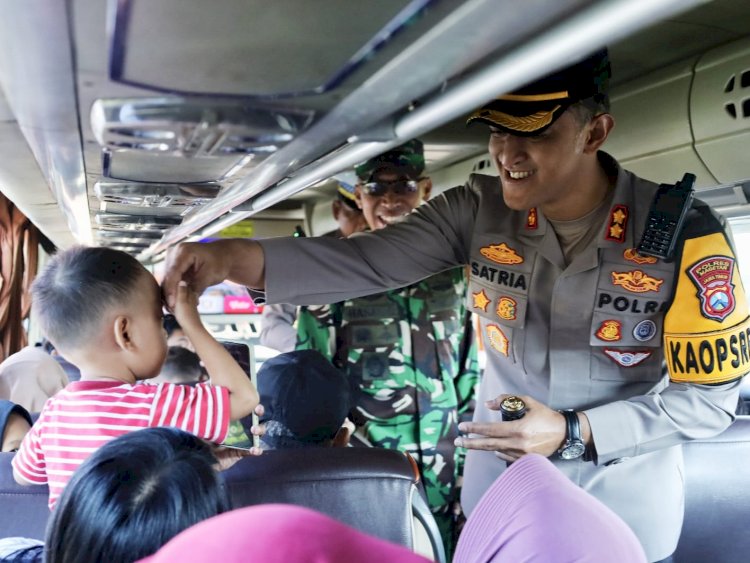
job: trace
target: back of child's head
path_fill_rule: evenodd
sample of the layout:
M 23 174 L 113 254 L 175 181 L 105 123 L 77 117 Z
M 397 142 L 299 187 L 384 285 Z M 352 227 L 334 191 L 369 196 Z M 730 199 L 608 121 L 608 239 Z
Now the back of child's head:
M 76 349 L 93 338 L 101 329 L 101 323 L 109 309 L 116 305 L 126 305 L 133 296 L 139 279 L 148 272 L 135 258 L 124 252 L 104 247 L 87 247 L 79 246 L 60 252 L 53 257 L 32 285 L 32 300 L 34 312 L 40 323 L 43 332 L 56 348 L 64 350 Z
M 196 436 L 175 428 L 157 427 L 128 433 L 109 442 L 97 450 L 77 469 L 63 493 L 48 525 L 46 534 L 47 562 L 52 563 L 121 562 L 134 561 L 153 553 L 178 533 L 201 521 L 231 509 L 229 497 L 214 466 L 216 459 L 210 445 Z

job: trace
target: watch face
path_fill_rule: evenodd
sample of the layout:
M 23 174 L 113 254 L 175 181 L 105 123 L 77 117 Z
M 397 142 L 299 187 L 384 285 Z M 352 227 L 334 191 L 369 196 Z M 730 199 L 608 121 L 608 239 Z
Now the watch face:
M 579 441 L 570 442 L 563 447 L 560 451 L 560 457 L 563 459 L 570 460 L 575 459 L 583 455 L 585 451 L 585 445 Z

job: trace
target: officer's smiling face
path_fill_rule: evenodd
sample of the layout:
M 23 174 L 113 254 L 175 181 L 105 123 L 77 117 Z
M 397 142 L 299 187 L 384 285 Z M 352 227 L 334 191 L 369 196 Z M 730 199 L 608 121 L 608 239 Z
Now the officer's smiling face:
M 568 217 L 570 210 L 579 208 L 581 173 L 585 154 L 595 152 L 601 143 L 591 143 L 590 130 L 598 118 L 583 126 L 569 109 L 547 129 L 539 135 L 525 137 L 512 135 L 494 127 L 490 127 L 489 152 L 501 178 L 505 203 L 513 210 L 526 210 L 538 206 L 549 218 L 573 219 L 578 217 Z

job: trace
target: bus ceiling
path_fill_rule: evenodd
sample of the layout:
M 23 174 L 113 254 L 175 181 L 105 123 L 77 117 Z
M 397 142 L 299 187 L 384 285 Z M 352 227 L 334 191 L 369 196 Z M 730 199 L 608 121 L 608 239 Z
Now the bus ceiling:
M 121 248 L 148 262 L 180 240 L 207 237 L 246 217 L 277 217 L 290 211 L 279 203 L 382 151 L 416 136 L 424 138 L 430 172 L 484 152 L 484 132 L 462 128 L 461 117 L 501 92 L 508 91 L 605 44 L 610 46 L 614 71 L 613 110 L 621 125 L 607 147 L 635 172 L 650 171 L 658 180 L 675 181 L 685 169 L 695 172 L 704 187 L 750 179 L 742 146 L 748 146 L 750 101 L 750 9 L 744 0 L 527 0 L 382 0 L 378 2 L 219 0 L 208 3 L 197 0 L 69 0 L 5 0 L 0 7 L 0 189 L 60 248 L 77 242 Z M 744 205 L 736 189 L 730 205 Z

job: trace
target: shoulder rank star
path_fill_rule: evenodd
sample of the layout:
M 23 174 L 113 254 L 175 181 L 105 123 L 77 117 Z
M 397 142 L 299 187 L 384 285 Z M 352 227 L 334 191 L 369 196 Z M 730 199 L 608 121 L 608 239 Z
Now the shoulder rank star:
M 609 223 L 605 236 L 605 239 L 621 243 L 625 241 L 626 235 L 626 229 L 628 217 L 628 208 L 624 205 L 615 205 L 611 211 Z

